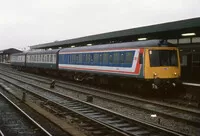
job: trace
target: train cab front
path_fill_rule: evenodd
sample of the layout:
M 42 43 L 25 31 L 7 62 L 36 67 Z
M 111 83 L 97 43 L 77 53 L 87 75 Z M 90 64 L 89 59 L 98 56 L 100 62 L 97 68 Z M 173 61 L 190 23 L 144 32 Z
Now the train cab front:
M 160 92 L 164 91 L 168 91 L 168 92 L 173 90 L 173 91 L 181 87 L 182 87 L 182 85 L 181 80 L 179 80 L 181 75 L 180 74 L 181 72 L 179 54 L 178 49 L 175 47 L 153 47 L 148 49 L 147 49 L 145 53 L 146 53 L 145 58 L 146 63 L 145 64 L 145 79 L 146 79 L 151 82 L 151 87 L 152 89 Z

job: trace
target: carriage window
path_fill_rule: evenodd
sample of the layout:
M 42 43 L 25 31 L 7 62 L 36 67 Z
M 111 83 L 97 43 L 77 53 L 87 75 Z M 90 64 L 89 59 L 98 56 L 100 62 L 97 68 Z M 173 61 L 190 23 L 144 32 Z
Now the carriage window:
M 90 54 L 90 61 L 93 62 L 94 60 L 94 55 L 92 54 Z
M 133 52 L 126 52 L 126 58 L 125 63 L 128 64 L 132 64 L 133 60 Z
M 113 55 L 114 57 L 113 58 L 113 62 L 114 64 L 118 64 L 119 62 L 119 53 L 115 52 Z
M 55 57 L 53 57 L 54 61 L 53 61 L 55 64 L 56 60 L 56 54 L 52 55 Z
M 82 57 L 82 62 L 85 63 L 86 61 L 86 54 L 82 54 L 83 58 Z
M 62 63 L 62 64 L 65 63 L 65 55 L 63 55 L 63 54 L 59 55 L 59 61 L 60 61 L 60 63 Z M 53 58 L 53 59 L 55 59 Z M 54 60 L 53 61 L 54 61 Z
M 68 56 L 69 60 L 69 64 L 72 64 L 72 55 L 70 53 Z
M 103 59 L 103 55 L 101 53 L 99 56 L 99 61 L 102 65 Z
M 79 61 L 79 56 L 80 55 L 76 54 L 76 63 L 80 62 Z
M 79 61 L 78 61 L 80 65 L 82 62 L 82 54 L 79 54 Z
M 42 63 L 44 59 L 44 55 L 42 53 L 41 57 L 41 61 Z
M 29 62 L 32 62 L 32 55 L 29 56 L 30 58 Z
M 40 55 L 38 55 L 37 61 L 40 61 Z
M 44 55 L 42 55 L 42 62 L 44 62 Z
M 49 55 L 47 55 L 47 62 L 49 62 Z
M 94 56 L 94 63 L 98 63 L 98 60 L 99 54 L 95 53 Z
M 62 54 L 58 56 L 61 57 L 59 59 L 60 63 L 63 63 L 61 64 L 65 63 L 64 57 L 66 56 Z
M 73 54 L 73 63 L 76 63 L 76 54 Z
M 70 63 L 73 64 L 75 63 L 75 60 L 76 58 L 74 54 L 70 54 L 69 57 L 70 55 Z M 64 55 L 63 54 L 63 56 L 64 56 Z M 63 58 L 64 60 L 64 57 Z
M 44 63 L 46 60 L 46 55 L 44 53 L 43 58 L 44 56 Z
M 44 58 L 44 62 L 48 61 L 47 60 L 47 55 L 45 53 Z
M 111 53 L 109 56 L 109 63 L 113 63 L 113 55 Z
M 86 54 L 86 62 L 89 63 L 90 61 L 90 54 Z
M 108 53 L 103 53 L 103 63 L 106 64 L 108 63 Z
M 27 54 L 26 58 L 27 62 L 29 62 L 29 58 Z
M 70 54 L 69 57 L 70 55 L 70 64 L 73 64 L 73 57 L 72 56 L 74 55 Z
M 50 62 L 53 62 L 53 54 L 51 54 L 50 57 Z
M 66 62 L 67 61 L 66 63 L 69 64 L 70 64 L 70 55 L 68 53 L 67 58 Z M 57 57 L 56 59 L 54 55 L 54 61 L 56 64 L 56 61 Z M 65 63 L 64 61 L 62 62 Z
M 120 62 L 121 64 L 124 63 L 124 53 L 121 53 L 120 58 Z
M 72 62 L 73 64 L 76 63 L 76 55 L 74 53 L 72 56 Z
M 67 63 L 70 64 L 70 55 L 67 55 Z M 56 62 L 56 60 L 53 61 Z M 63 61 L 64 63 L 64 60 Z

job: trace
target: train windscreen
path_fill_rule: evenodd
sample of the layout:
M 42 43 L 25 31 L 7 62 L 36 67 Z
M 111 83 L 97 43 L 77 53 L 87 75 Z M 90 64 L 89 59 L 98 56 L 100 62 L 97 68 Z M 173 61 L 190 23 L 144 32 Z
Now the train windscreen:
M 150 62 L 150 66 L 152 67 L 167 66 L 178 66 L 178 62 L 177 51 L 175 50 L 149 50 Z

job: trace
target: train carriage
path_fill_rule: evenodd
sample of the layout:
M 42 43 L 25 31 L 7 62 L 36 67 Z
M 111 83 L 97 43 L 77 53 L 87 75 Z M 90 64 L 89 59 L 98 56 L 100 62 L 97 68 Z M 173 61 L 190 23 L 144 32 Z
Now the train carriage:
M 11 64 L 19 67 L 23 66 L 36 72 L 50 73 L 52 74 L 74 79 L 78 81 L 82 81 L 92 79 L 96 83 L 101 84 L 129 86 L 136 88 L 139 90 L 147 90 L 150 88 L 154 90 L 160 90 L 165 89 L 172 90 L 180 87 L 182 90 L 182 85 L 179 79 L 181 75 L 180 63 L 179 54 L 178 48 L 168 43 L 163 40 L 150 40 L 146 41 L 129 42 L 108 44 L 88 46 L 72 48 L 68 48 L 52 50 L 41 51 L 18 54 L 13 55 L 11 60 Z
M 72 48 L 68 48 L 60 50 L 59 55 L 59 65 L 58 63 L 59 70 L 74 71 L 74 78 L 77 80 L 82 80 L 87 77 L 92 75 L 94 77 L 97 75 L 103 75 L 119 77 L 126 77 L 130 78 L 134 82 L 143 80 L 141 84 L 145 86 L 148 84 L 143 84 L 143 81 L 148 82 L 149 88 L 157 89 L 166 86 L 171 87 L 175 87 L 179 84 L 180 72 L 180 66 L 179 53 L 177 48 L 167 43 L 162 40 L 150 40 L 148 41 L 141 41 L 133 42 L 119 43 L 99 45 L 80 47 Z M 119 82 L 123 82 L 122 80 Z
M 144 77 L 143 76 L 142 71 L 143 67 L 141 61 L 139 64 L 139 56 L 143 55 L 143 49 L 139 49 L 129 48 L 127 46 L 123 46 L 123 45 L 118 48 L 113 47 L 113 45 L 100 45 L 102 46 L 85 47 L 66 49 L 61 50 L 59 53 L 59 69 L 72 70 L 80 71 L 85 72 L 93 72 L 103 74 L 112 74 L 122 76 L 132 76 L 140 78 Z
M 59 49 L 54 50 L 41 51 L 33 52 L 28 52 L 26 56 L 26 66 L 29 67 L 35 68 L 50 69 L 57 69 L 57 56 Z
M 11 57 L 11 65 L 12 67 L 23 68 L 26 66 L 26 58 L 25 60 L 26 56 L 26 53 L 14 53 L 16 54 L 12 54 Z

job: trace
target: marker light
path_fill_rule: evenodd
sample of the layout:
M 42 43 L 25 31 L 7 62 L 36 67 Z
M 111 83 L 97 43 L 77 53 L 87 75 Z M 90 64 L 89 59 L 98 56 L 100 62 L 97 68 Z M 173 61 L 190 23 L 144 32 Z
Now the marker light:
M 138 38 L 139 41 L 146 40 L 148 39 L 146 38 Z
M 180 35 L 184 36 L 193 36 L 197 34 L 194 33 L 185 33 Z
M 92 46 L 92 44 L 87 44 L 87 46 Z
M 71 48 L 74 48 L 76 46 L 72 45 Z
M 176 76 L 177 74 L 175 71 L 174 75 Z
M 151 118 L 152 117 L 154 118 L 158 116 L 155 114 L 151 114 Z

